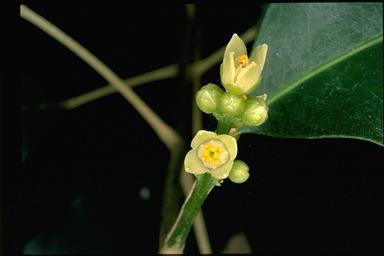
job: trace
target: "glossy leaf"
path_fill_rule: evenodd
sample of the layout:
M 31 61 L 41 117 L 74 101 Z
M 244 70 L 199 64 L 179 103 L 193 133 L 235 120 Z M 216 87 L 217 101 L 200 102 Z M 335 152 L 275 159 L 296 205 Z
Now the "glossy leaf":
M 271 4 L 268 8 L 260 26 L 260 31 L 254 46 L 264 43 L 269 44 L 269 51 L 263 73 L 263 81 L 253 95 L 268 94 L 269 120 L 259 127 L 244 127 L 241 132 L 245 133 L 249 132 L 279 137 L 304 138 L 340 137 L 364 139 L 383 146 L 383 68 L 382 49 L 383 17 L 382 3 L 296 3 L 294 4 Z

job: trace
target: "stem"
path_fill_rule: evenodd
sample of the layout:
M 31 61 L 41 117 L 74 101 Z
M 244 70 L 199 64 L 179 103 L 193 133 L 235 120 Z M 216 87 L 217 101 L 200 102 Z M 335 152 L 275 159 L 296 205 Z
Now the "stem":
M 231 127 L 230 123 L 224 122 L 218 122 L 218 125 L 216 131 L 217 134 L 227 134 L 229 131 Z
M 172 78 L 176 76 L 178 72 L 176 64 L 172 64 L 158 69 L 124 80 L 127 86 L 132 87 L 151 82 L 166 79 Z M 67 109 L 73 109 L 81 106 L 90 102 L 109 95 L 118 92 L 115 88 L 109 84 L 107 85 L 72 98 L 64 100 L 60 105 Z M 207 71 L 222 60 L 226 45 L 222 47 L 204 59 L 194 62 L 191 67 L 193 72 L 196 76 L 200 77 Z M 252 42 L 256 36 L 258 30 L 253 26 L 240 35 L 245 44 Z M 43 109 L 48 105 L 41 104 L 37 108 Z
M 222 118 L 218 119 L 216 131 L 214 131 L 218 134 L 228 134 L 231 128 L 235 126 L 231 123 L 232 119 L 224 117 L 225 118 Z
M 191 104 L 192 128 L 192 136 L 197 133 L 197 131 L 202 129 L 202 113 L 196 104 L 194 96 L 201 86 L 201 73 L 197 73 L 194 64 L 200 60 L 200 27 L 198 19 L 198 7 L 194 4 L 186 4 L 187 21 L 186 38 L 188 40 L 186 43 L 186 52 L 189 52 L 189 57 L 186 62 L 186 76 L 188 83 L 192 85 L 192 100 Z M 212 251 L 202 209 L 201 209 L 195 218 L 193 225 L 193 231 L 200 254 L 211 254 Z M 185 197 L 187 197 L 193 186 L 194 182 L 194 176 L 189 174 L 184 171 L 184 167 L 183 164 L 180 177 L 180 182 L 182 186 Z M 188 100 L 191 100 L 190 94 L 188 98 Z M 192 51 L 188 49 L 193 49 Z M 192 63 L 189 61 L 192 60 Z
M 217 182 L 217 179 L 212 177 L 210 174 L 206 173 L 197 178 L 195 182 L 191 191 L 189 195 L 186 199 L 181 209 L 178 217 L 175 223 L 167 237 L 166 237 L 164 245 L 160 251 L 160 253 L 182 253 L 185 246 L 185 243 L 187 238 L 193 222 L 195 218 L 199 212 L 204 201 Z
M 193 223 L 193 229 L 195 236 L 195 237 L 200 254 L 212 254 L 212 251 L 210 243 L 207 229 L 202 209 L 201 208 L 195 219 Z M 181 184 L 185 197 L 187 197 L 193 187 L 194 182 L 195 178 L 191 175 L 190 174 L 185 172 L 184 170 L 184 166 L 183 165 L 180 176 L 181 174 L 180 180 Z
M 179 150 L 175 150 L 170 152 L 170 157 L 168 169 L 165 180 L 164 185 L 164 189 L 162 195 L 162 201 L 160 230 L 159 243 L 160 249 L 164 242 L 166 237 L 169 233 L 176 220 L 179 213 L 179 209 L 183 201 L 183 193 L 179 179 L 181 173 L 180 170 L 180 166 L 183 166 L 183 163 L 186 152 L 185 146 L 181 144 Z
M 180 136 L 153 111 L 131 88 L 126 86 L 124 82 L 107 66 L 100 60 L 84 47 L 57 27 L 24 5 L 20 5 L 20 16 L 42 30 L 62 44 L 70 50 L 90 66 L 114 87 L 121 95 L 125 97 L 128 101 L 150 125 L 160 139 L 167 147 L 171 151 L 180 144 L 182 140 Z
M 124 80 L 125 85 L 132 88 L 139 85 L 159 80 L 172 78 L 178 73 L 178 69 L 176 65 L 172 64 L 164 67 L 129 78 Z M 61 103 L 64 108 L 69 109 L 73 109 L 95 100 L 111 94 L 116 93 L 116 89 L 109 84 L 94 90 L 72 98 L 66 100 Z
M 179 254 L 183 252 L 185 245 L 186 240 L 190 231 L 192 225 L 196 217 L 199 213 L 202 205 L 204 201 L 207 197 L 209 193 L 217 183 L 219 181 L 208 173 L 204 173 L 206 174 L 199 175 L 194 184 L 192 188 L 190 193 L 186 199 L 172 228 L 165 239 L 164 244 L 160 250 L 160 253 L 168 254 L 169 253 L 175 253 Z M 228 133 L 232 125 L 230 121 L 225 119 L 220 119 L 217 126 L 216 133 L 220 134 L 224 134 Z

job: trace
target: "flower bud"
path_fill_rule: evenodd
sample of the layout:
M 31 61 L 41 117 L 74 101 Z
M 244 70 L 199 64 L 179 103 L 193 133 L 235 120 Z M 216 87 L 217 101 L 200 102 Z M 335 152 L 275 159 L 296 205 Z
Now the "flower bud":
M 209 83 L 201 88 L 196 94 L 196 103 L 200 110 L 205 113 L 209 114 L 215 112 L 217 108 L 220 98 L 223 93 L 223 91 L 216 85 L 212 83 Z
M 244 162 L 240 160 L 235 160 L 233 164 L 233 166 L 229 174 L 229 178 L 232 182 L 240 184 L 241 183 L 245 182 L 249 177 L 249 169 L 248 165 Z
M 240 97 L 227 92 L 225 92 L 221 97 L 219 104 L 219 110 L 224 114 L 231 117 L 235 116 L 240 115 L 243 110 L 244 106 L 244 100 Z
M 242 114 L 242 118 L 245 124 L 248 125 L 258 126 L 265 122 L 268 116 L 268 107 L 265 102 L 263 98 L 264 97 L 256 97 L 254 98 L 248 99 L 245 104 L 244 110 Z

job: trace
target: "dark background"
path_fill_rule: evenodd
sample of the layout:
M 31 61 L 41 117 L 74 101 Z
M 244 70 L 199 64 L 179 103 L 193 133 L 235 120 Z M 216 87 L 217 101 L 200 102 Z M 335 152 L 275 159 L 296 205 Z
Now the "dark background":
M 56 41 L 24 20 L 20 20 L 20 101 L 25 107 L 47 102 L 50 106 L 42 111 L 32 107 L 21 111 L 21 132 L 22 166 L 12 172 L 13 179 L 6 183 L 6 211 L 7 248 L 13 254 L 20 252 L 29 241 L 30 252 L 63 253 L 155 253 L 157 249 L 160 218 L 161 194 L 169 157 L 167 150 L 150 128 L 121 95 L 114 94 L 72 110 L 63 110 L 50 104 L 90 91 L 106 84 L 98 74 Z M 251 165 L 251 177 L 245 184 L 237 185 L 227 181 L 220 187 L 214 189 L 204 204 L 204 212 L 211 241 L 214 252 L 220 252 L 232 234 L 245 231 L 254 252 L 306 252 L 313 251 L 344 252 L 351 251 L 364 252 L 383 247 L 383 183 L 383 148 L 365 141 L 342 139 L 303 140 L 273 138 L 255 135 L 243 135 L 239 143 L 239 158 Z M 121 77 L 126 78 L 174 63 L 184 64 L 191 60 L 195 47 L 203 58 L 226 44 L 234 32 L 240 34 L 256 23 L 260 16 L 261 6 L 239 5 L 221 6 L 197 5 L 195 22 L 187 22 L 184 5 L 150 5 L 141 7 L 126 5 L 68 5 L 52 4 L 28 4 L 29 7 L 61 28 L 97 56 Z M 167 123 L 174 127 L 189 140 L 191 93 L 184 75 L 174 78 L 139 86 L 134 89 Z M 203 76 L 202 83 L 219 82 L 218 64 Z M 215 130 L 215 124 L 212 118 L 204 114 L 204 129 Z M 192 253 L 198 252 L 191 234 L 185 251 Z M 150 199 L 144 199 L 139 195 L 143 188 L 150 190 Z

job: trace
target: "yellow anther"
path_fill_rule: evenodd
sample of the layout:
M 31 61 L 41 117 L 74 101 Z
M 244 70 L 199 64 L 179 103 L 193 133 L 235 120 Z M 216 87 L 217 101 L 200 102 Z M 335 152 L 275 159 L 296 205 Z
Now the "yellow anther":
M 211 169 L 215 169 L 224 164 L 228 161 L 229 157 L 229 153 L 225 147 L 224 143 L 218 140 L 211 140 L 201 145 L 200 145 L 197 152 L 200 159 L 205 167 L 207 167 Z
M 216 165 L 220 163 L 220 161 L 219 157 L 221 152 L 223 152 L 223 149 L 219 146 L 216 147 L 209 143 L 205 145 L 205 148 L 202 155 L 203 160 L 214 164 Z
M 236 68 L 242 67 L 241 68 L 245 67 L 248 63 L 248 56 L 246 55 L 241 55 L 237 57 L 235 63 Z

